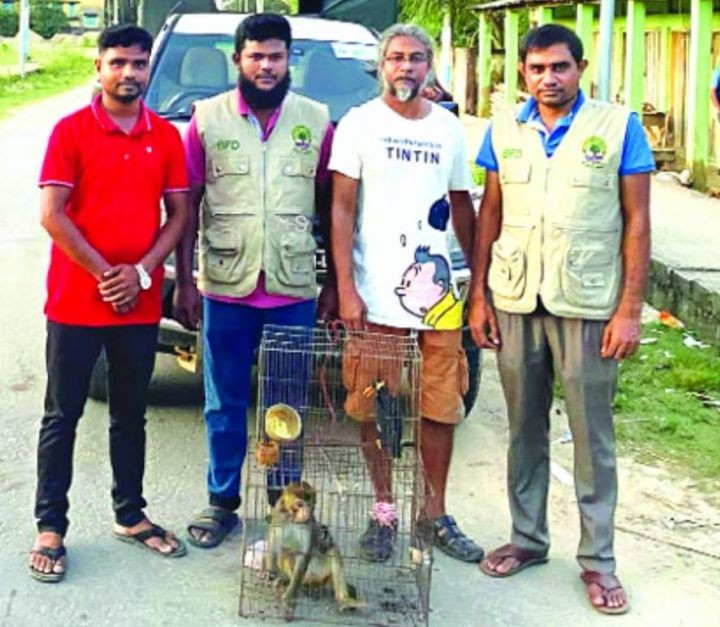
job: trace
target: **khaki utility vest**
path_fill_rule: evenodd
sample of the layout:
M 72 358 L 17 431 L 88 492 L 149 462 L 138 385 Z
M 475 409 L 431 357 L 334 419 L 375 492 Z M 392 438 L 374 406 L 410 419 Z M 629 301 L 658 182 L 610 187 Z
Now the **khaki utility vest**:
M 547 157 L 537 130 L 517 121 L 517 109 L 503 111 L 492 120 L 492 140 L 499 167 L 499 177 L 502 193 L 502 225 L 499 237 L 493 245 L 488 280 L 495 306 L 500 310 L 513 313 L 530 313 L 536 309 L 538 294 L 548 311 L 556 316 L 601 320 L 610 318 L 618 303 L 622 274 L 621 242 L 623 225 L 620 205 L 619 170 L 629 111 L 618 106 L 587 99 L 579 109 L 567 133 L 551 158 Z
M 324 105 L 290 92 L 285 97 L 278 120 L 267 141 L 262 142 L 254 125 L 238 112 L 238 93 L 234 90 L 196 103 L 195 115 L 199 135 L 205 148 L 206 160 L 206 183 L 200 218 L 199 267 L 198 287 L 204 293 L 234 297 L 245 297 L 256 288 L 260 270 L 264 271 L 266 288 L 269 293 L 308 298 L 316 297 L 315 248 L 312 225 L 315 212 L 315 180 L 321 145 L 329 123 L 329 115 Z

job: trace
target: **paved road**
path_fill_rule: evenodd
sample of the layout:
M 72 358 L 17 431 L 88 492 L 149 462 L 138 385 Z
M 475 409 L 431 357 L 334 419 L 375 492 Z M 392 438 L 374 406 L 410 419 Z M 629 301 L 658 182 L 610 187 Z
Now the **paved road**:
M 48 243 L 37 224 L 37 191 L 33 188 L 51 122 L 84 101 L 84 89 L 28 109 L 0 126 L 0 344 L 5 352 L 0 364 L 0 627 L 69 626 L 175 626 L 255 624 L 236 617 L 240 539 L 236 537 L 218 550 L 206 553 L 195 550 L 182 560 L 166 561 L 115 541 L 111 535 L 110 476 L 107 455 L 107 421 L 104 404 L 89 403 L 78 433 L 69 537 L 70 573 L 60 586 L 36 584 L 26 575 L 26 553 L 33 539 L 32 508 L 35 444 L 44 386 L 42 297 Z M 432 597 L 432 625 L 465 627 L 551 625 L 555 627 L 605 625 L 607 620 L 588 609 L 572 556 L 579 532 L 571 487 L 554 480 L 551 498 L 551 526 L 554 542 L 551 563 L 508 580 L 489 580 L 473 566 L 459 565 L 441 556 L 436 559 Z M 189 514 L 203 503 L 204 449 L 199 390 L 167 360 L 161 361 L 148 418 L 149 445 L 146 490 L 150 515 L 171 529 L 181 530 Z M 634 601 L 633 614 L 612 621 L 620 625 L 675 626 L 695 627 L 713 624 L 720 612 L 720 561 L 619 531 L 617 542 L 622 574 Z M 504 491 L 504 410 L 492 358 L 487 359 L 480 408 L 460 429 L 450 489 L 450 507 L 467 531 L 488 547 L 505 541 L 509 526 Z M 706 503 L 690 483 L 663 470 L 622 462 L 622 503 L 618 518 L 625 528 L 717 553 L 720 529 L 716 526 L 670 533 L 663 524 L 674 510 L 718 525 L 720 510 Z M 554 444 L 553 456 L 564 468 L 571 468 L 569 445 Z M 560 414 L 554 431 L 561 434 L 566 427 Z M 658 508 L 656 495 L 662 496 L 669 510 Z

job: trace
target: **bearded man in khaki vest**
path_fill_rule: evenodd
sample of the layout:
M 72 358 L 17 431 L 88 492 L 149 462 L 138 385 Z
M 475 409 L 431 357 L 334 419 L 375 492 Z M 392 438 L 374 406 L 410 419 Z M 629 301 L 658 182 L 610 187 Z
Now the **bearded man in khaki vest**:
M 197 103 L 184 140 L 189 169 L 191 217 L 177 252 L 176 318 L 189 329 L 198 327 L 202 293 L 205 414 L 209 456 L 207 475 L 208 505 L 188 525 L 188 540 L 203 550 L 217 546 L 240 523 L 236 512 L 240 504 L 240 475 L 247 448 L 247 415 L 253 359 L 265 325 L 272 324 L 310 328 L 316 321 L 315 241 L 311 230 L 318 198 L 327 194 L 329 179 L 327 164 L 333 136 L 327 106 L 291 92 L 288 69 L 291 40 L 290 23 L 280 15 L 264 13 L 246 17 L 237 28 L 233 60 L 239 72 L 238 88 Z M 289 351 L 285 363 L 294 383 L 275 386 L 265 402 L 283 402 L 299 408 L 306 405 L 308 363 L 296 352 Z M 268 472 L 268 496 L 272 504 L 284 484 L 301 479 L 300 451 L 284 451 L 282 468 Z M 197 289 L 192 279 L 192 258 L 199 225 L 199 267 Z M 199 51 L 219 58 L 222 68 L 226 60 L 221 50 Z
M 493 577 L 508 577 L 531 565 L 546 562 L 549 544 L 546 510 L 549 478 L 549 416 L 555 371 L 561 376 L 574 446 L 576 490 L 581 519 L 581 537 L 577 557 L 592 607 L 603 613 L 623 613 L 629 609 L 628 599 L 615 573 L 613 534 L 617 484 L 612 407 L 618 361 L 635 352 L 640 336 L 640 317 L 649 261 L 649 173 L 655 169 L 652 155 L 638 117 L 625 108 L 585 98 L 578 84 L 587 64 L 579 38 L 566 28 L 551 23 L 530 31 L 522 43 L 520 68 L 532 98 L 520 108 L 499 112 L 487 133 L 476 163 L 487 168 L 485 192 L 477 222 L 470 323 L 477 344 L 495 349 L 509 416 L 508 492 L 513 523 L 511 542 L 489 553 L 481 565 L 482 572 Z

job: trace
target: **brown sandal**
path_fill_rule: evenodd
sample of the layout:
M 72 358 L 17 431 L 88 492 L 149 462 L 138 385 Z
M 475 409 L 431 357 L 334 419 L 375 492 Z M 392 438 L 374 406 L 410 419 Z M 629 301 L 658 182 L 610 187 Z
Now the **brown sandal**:
M 618 578 L 613 574 L 606 574 L 595 571 L 583 571 L 580 576 L 583 582 L 589 590 L 589 586 L 594 584 L 601 588 L 603 596 L 607 604 L 607 594 L 615 590 L 624 590 Z M 605 604 L 599 605 L 594 604 L 590 597 L 590 603 L 595 610 L 601 613 L 614 615 L 623 614 L 629 611 L 630 608 L 628 599 L 623 605 L 616 607 L 609 607 Z
M 480 564 L 480 568 L 483 573 L 491 577 L 500 578 L 508 577 L 514 575 L 528 567 L 534 565 L 543 564 L 548 561 L 547 552 L 541 552 L 523 548 L 511 543 L 502 546 L 490 552 Z M 519 562 L 517 566 L 505 573 L 501 573 L 492 569 L 489 564 L 490 561 L 496 561 L 500 562 L 507 558 L 513 558 Z

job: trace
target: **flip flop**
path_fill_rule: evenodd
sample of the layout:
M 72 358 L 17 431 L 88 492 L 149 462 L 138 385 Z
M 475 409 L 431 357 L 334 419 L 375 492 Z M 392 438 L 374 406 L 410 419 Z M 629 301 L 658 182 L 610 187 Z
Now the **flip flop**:
M 123 542 L 133 544 L 149 551 L 162 557 L 171 558 L 177 558 L 185 555 L 187 550 L 183 542 L 172 534 L 172 538 L 177 544 L 177 548 L 168 553 L 162 552 L 146 544 L 147 540 L 154 537 L 160 538 L 168 543 L 169 532 L 158 525 L 153 524 L 150 528 L 130 535 L 114 532 L 115 538 Z
M 607 594 L 617 589 L 624 590 L 618 578 L 613 574 L 601 573 L 597 571 L 583 571 L 580 576 L 583 582 L 589 590 L 589 586 L 593 584 L 599 586 L 602 590 L 603 597 L 607 603 Z M 591 606 L 597 611 L 604 614 L 615 615 L 623 614 L 628 612 L 630 608 L 629 602 L 627 599 L 624 605 L 616 607 L 609 607 L 605 604 L 601 605 L 595 605 L 590 598 Z
M 29 575 L 38 581 L 45 583 L 59 583 L 64 577 L 66 572 L 65 568 L 62 572 L 53 572 L 47 573 L 37 570 L 28 564 Z M 65 547 L 61 546 L 57 548 L 53 548 L 45 546 L 42 546 L 36 549 L 35 548 L 30 551 L 31 554 L 37 554 L 48 558 L 53 561 L 53 566 L 62 558 L 67 555 Z M 64 565 L 67 566 L 66 562 Z
M 210 507 L 201 511 L 189 524 L 187 528 L 188 540 L 193 546 L 204 549 L 213 548 L 219 545 L 227 536 L 239 523 L 239 516 L 234 512 L 220 508 Z M 210 534 L 210 539 L 203 541 L 198 540 L 191 532 L 192 528 L 201 530 Z
M 496 578 L 505 578 L 516 574 L 530 566 L 543 564 L 548 561 L 547 554 L 543 552 L 534 551 L 520 547 L 514 544 L 510 543 L 502 546 L 490 552 L 480 565 L 481 571 L 488 576 Z M 518 565 L 507 572 L 501 573 L 494 570 L 489 566 L 489 561 L 503 560 L 507 558 L 512 558 L 518 561 Z

